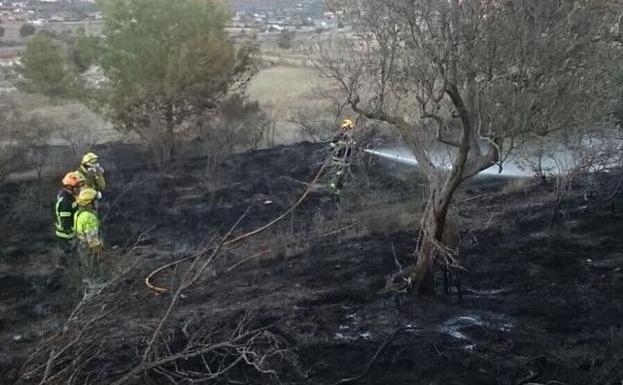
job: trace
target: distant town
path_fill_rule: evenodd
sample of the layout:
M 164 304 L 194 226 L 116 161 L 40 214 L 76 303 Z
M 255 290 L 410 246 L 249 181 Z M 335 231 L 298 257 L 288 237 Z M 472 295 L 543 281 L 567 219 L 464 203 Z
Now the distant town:
M 334 14 L 328 11 L 322 0 L 302 0 L 298 1 L 278 0 L 236 0 L 231 2 L 233 16 L 230 28 L 237 28 L 252 29 L 258 32 L 273 32 L 288 29 L 328 29 L 342 26 Z M 0 1 L 0 19 L 3 23 L 17 22 L 28 23 L 36 27 L 45 28 L 51 23 L 94 22 L 101 20 L 101 13 L 98 11 L 94 0 L 35 0 L 31 1 Z
M 97 10 L 94 0 L 40 0 L 38 1 L 0 1 L 0 17 L 3 22 L 21 21 L 40 26 L 52 22 L 72 22 L 88 20 L 98 20 L 102 17 Z
M 70 36 L 80 30 L 89 35 L 99 36 L 103 31 L 102 16 L 97 7 L 95 0 L 28 0 L 16 1 L 0 1 L 0 66 L 12 65 L 17 61 L 29 37 L 36 32 L 43 31 L 59 36 Z M 227 29 L 234 38 L 254 35 L 264 41 L 269 41 L 279 34 L 296 32 L 302 34 L 317 33 L 344 28 L 344 21 L 341 16 L 329 11 L 323 0 L 231 0 L 232 18 Z
M 283 30 L 328 29 L 339 28 L 343 27 L 343 25 L 333 12 L 328 11 L 323 0 L 311 0 L 295 1 L 239 0 L 233 2 L 235 15 L 232 21 L 232 27 L 246 28 L 250 28 L 254 29 L 258 32 L 275 32 Z

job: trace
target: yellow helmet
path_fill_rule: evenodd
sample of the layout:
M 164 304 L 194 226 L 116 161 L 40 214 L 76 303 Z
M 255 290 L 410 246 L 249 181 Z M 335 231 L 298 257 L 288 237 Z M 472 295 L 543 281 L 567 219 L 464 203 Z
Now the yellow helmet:
M 96 199 L 98 195 L 97 191 L 91 188 L 85 188 L 80 191 L 79 195 L 76 200 L 76 203 L 80 206 L 86 206 L 90 204 Z
M 343 129 L 352 129 L 354 126 L 354 124 L 352 120 L 348 119 L 344 119 L 342 122 L 341 127 Z
M 82 158 L 81 164 L 84 165 L 91 165 L 98 162 L 98 157 L 95 153 L 91 152 L 87 152 Z

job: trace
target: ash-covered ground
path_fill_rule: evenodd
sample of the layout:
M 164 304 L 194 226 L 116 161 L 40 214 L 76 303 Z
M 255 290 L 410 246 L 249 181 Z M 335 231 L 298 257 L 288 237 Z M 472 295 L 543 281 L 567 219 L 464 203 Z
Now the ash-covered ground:
M 442 294 L 440 279 L 437 294 L 424 297 L 383 291 L 387 277 L 412 261 L 417 241 L 418 210 L 423 206 L 421 179 L 412 168 L 367 156 L 354 167 L 340 205 L 320 183 L 312 186 L 304 202 L 280 223 L 226 251 L 189 287 L 181 290 L 148 361 L 181 353 L 200 336 L 205 347 L 240 331 L 237 325 L 264 333 L 254 348 L 265 352 L 270 340 L 284 353 L 268 357 L 263 367 L 276 372 L 261 374 L 246 360 L 210 383 L 369 384 L 578 384 L 620 384 L 623 379 L 623 301 L 623 236 L 623 198 L 587 206 L 582 198 L 587 186 L 578 182 L 556 214 L 553 182 L 520 183 L 506 178 L 484 177 L 470 181 L 457 198 L 462 238 L 461 250 L 463 298 Z M 172 290 L 158 296 L 143 283 L 145 276 L 158 267 L 193 254 L 210 240 L 220 238 L 247 211 L 234 234 L 243 234 L 269 222 L 290 208 L 307 188 L 327 154 L 321 145 L 305 143 L 235 155 L 215 171 L 207 172 L 204 158 L 189 159 L 161 177 L 131 145 L 111 144 L 97 150 L 107 168 L 109 184 L 101 210 L 107 247 L 104 264 L 127 268 L 125 274 L 68 319 L 82 295 L 68 291 L 58 260 L 48 207 L 31 207 L 26 220 L 3 223 L 0 253 L 0 384 L 40 384 L 43 377 L 70 383 L 109 384 L 139 367 L 136 374 L 127 378 L 127 384 L 188 384 L 173 375 L 177 371 L 201 372 L 205 364 L 184 358 L 163 366 L 163 372 L 144 365 L 141 355 L 171 302 L 190 261 L 179 264 L 154 277 L 153 283 Z M 1 216 L 7 217 L 22 186 L 6 185 L 2 191 Z M 592 176 L 604 197 L 619 176 L 612 173 Z M 222 364 L 232 362 L 238 353 L 224 350 Z M 89 324 L 87 319 L 101 313 L 103 317 Z M 76 370 L 71 361 L 85 360 Z M 49 366 L 49 357 L 58 356 Z

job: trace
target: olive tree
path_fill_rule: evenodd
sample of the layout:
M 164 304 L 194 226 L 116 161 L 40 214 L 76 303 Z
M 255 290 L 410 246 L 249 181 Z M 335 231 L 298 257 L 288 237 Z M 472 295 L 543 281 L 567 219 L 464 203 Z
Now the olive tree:
M 353 22 L 353 36 L 334 36 L 330 42 L 314 45 L 318 68 L 324 76 L 332 79 L 341 87 L 351 108 L 365 118 L 383 122 L 395 128 L 411 148 L 428 181 L 428 199 L 422 219 L 417 261 L 399 275 L 421 293 L 433 289 L 434 259 L 453 256 L 443 240 L 453 238 L 446 225 L 457 191 L 465 181 L 493 165 L 503 166 L 504 161 L 512 151 L 532 138 L 588 128 L 609 117 L 613 109 L 613 70 L 620 61 L 621 51 L 614 38 L 618 5 L 606 0 L 348 0 L 339 3 L 341 10 Z M 449 155 L 444 168 L 436 157 L 441 153 Z
M 177 136 L 189 125 L 196 125 L 198 120 L 207 115 L 206 111 L 215 110 L 221 100 L 233 90 L 245 86 L 254 71 L 253 55 L 256 47 L 252 44 L 235 46 L 226 34 L 225 27 L 230 18 L 229 10 L 221 0 L 101 0 L 97 2 L 102 11 L 104 23 L 104 35 L 102 61 L 104 72 L 110 83 L 109 109 L 112 120 L 119 130 L 138 134 L 151 148 L 162 171 L 173 154 Z

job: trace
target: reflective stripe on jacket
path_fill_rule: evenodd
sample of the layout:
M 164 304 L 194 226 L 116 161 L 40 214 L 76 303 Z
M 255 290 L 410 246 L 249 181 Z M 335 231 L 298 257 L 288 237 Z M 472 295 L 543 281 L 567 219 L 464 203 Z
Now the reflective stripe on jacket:
M 345 133 L 340 133 L 330 142 L 330 146 L 333 153 L 332 156 L 332 164 L 344 164 L 349 163 L 353 145 L 353 140 L 351 136 Z
M 67 239 L 74 239 L 74 215 L 76 210 L 75 207 L 75 198 L 70 191 L 63 189 L 58 192 L 54 210 L 54 223 L 56 235 L 57 237 Z

